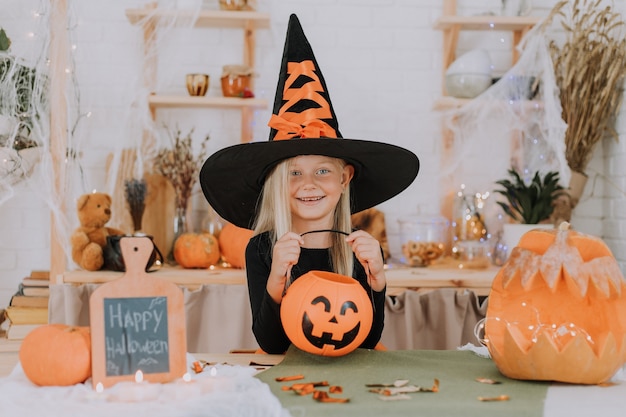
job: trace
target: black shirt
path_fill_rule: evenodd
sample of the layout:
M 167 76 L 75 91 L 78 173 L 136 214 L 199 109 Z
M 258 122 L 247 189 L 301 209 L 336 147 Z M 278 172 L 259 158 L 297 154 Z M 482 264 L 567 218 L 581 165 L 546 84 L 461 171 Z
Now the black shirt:
M 246 249 L 246 267 L 249 295 L 253 319 L 252 330 L 261 349 L 267 353 L 276 354 L 284 353 L 291 344 L 283 329 L 280 317 L 280 304 L 275 303 L 266 289 L 267 282 L 271 268 L 272 250 L 268 232 L 255 236 L 250 240 Z M 367 279 L 367 275 L 363 267 L 355 257 L 353 276 L 373 298 L 374 317 L 372 327 L 367 337 L 360 347 L 365 348 L 374 348 L 380 339 L 384 324 L 384 313 L 385 291 L 377 292 L 371 292 Z M 291 274 L 294 280 L 300 276 L 312 270 L 332 271 L 329 249 L 313 249 L 301 248 L 300 256 L 297 264 L 292 267 Z

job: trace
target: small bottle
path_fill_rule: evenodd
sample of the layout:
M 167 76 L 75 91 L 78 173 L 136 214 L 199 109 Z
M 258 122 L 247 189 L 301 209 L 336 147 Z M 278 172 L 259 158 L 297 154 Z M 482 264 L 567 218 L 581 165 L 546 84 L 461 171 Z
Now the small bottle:
M 488 233 L 484 217 L 484 212 L 485 206 L 489 193 L 482 194 L 478 193 L 471 194 L 466 191 L 463 184 L 460 190 L 455 198 L 452 219 L 452 257 L 458 257 L 459 251 L 459 246 L 462 242 L 471 241 L 485 242 L 488 238 Z

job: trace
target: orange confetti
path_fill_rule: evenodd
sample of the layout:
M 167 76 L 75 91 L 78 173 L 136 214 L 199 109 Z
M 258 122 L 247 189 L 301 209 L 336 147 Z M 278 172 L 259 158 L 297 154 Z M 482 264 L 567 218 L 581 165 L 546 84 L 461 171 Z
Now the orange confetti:
M 501 396 L 493 397 L 478 397 L 478 400 L 481 401 L 485 402 L 502 401 L 507 401 L 511 398 L 507 395 L 499 395 Z
M 480 377 L 475 379 L 478 382 L 486 384 L 499 384 L 502 382 L 487 378 Z
M 302 396 L 310 394 L 314 392 L 315 390 L 315 386 L 311 383 L 307 383 L 309 384 L 296 384 L 299 386 L 292 386 L 292 390 L 297 394 Z
M 327 392 L 318 390 L 316 390 L 313 394 L 313 399 L 319 402 L 340 403 L 345 403 L 349 402 L 349 398 L 342 398 L 330 397 Z
M 287 386 L 283 386 L 281 389 L 284 391 L 293 391 L 299 395 L 306 395 L 311 393 L 315 391 L 315 387 L 325 386 L 329 385 L 327 381 L 321 381 L 317 382 L 303 383 L 298 383 Z
M 334 385 L 329 387 L 329 393 L 343 393 L 343 390 L 341 386 Z
M 193 363 L 193 371 L 196 373 L 201 373 L 203 370 L 203 366 L 199 363 L 201 362 L 196 361 L 194 362 Z
M 281 377 L 277 377 L 276 376 L 275 381 L 280 382 L 291 381 L 300 380 L 305 378 L 304 375 L 299 374 L 297 375 L 285 376 Z

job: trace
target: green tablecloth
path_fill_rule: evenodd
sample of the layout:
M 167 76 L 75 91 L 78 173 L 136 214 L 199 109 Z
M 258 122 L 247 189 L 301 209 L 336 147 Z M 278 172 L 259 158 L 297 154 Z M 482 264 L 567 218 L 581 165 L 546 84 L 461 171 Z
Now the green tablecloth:
M 410 415 L 433 416 L 508 416 L 520 416 L 529 417 L 542 415 L 548 383 L 511 380 L 501 375 L 491 360 L 480 357 L 469 351 L 427 350 L 397 351 L 374 351 L 359 349 L 346 356 L 334 358 L 308 354 L 292 346 L 280 364 L 258 374 L 257 377 L 268 384 L 273 392 L 293 416 L 383 416 Z M 390 383 L 399 379 L 409 379 L 411 384 L 431 388 L 436 377 L 440 382 L 439 393 L 420 392 L 412 393 L 410 400 L 381 401 L 376 394 L 369 392 L 365 384 L 376 383 Z M 311 395 L 300 396 L 291 391 L 285 391 L 280 387 L 298 382 L 311 382 L 324 380 L 331 385 L 342 385 L 343 393 L 329 395 L 350 398 L 350 403 L 320 403 L 313 400 Z M 290 382 L 275 382 L 277 376 L 304 374 L 305 380 Z M 494 397 L 508 394 L 510 401 L 487 402 L 479 401 L 477 397 Z M 501 381 L 501 384 L 491 385 L 475 382 L 476 377 L 483 377 Z

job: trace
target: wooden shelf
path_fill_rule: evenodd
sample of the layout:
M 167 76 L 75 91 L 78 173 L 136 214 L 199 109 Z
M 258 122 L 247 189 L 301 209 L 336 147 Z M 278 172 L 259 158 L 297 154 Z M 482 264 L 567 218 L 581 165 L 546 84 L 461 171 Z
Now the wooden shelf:
M 433 110 L 447 110 L 460 108 L 477 99 L 457 98 L 448 96 L 444 96 L 436 99 L 433 106 Z M 543 102 L 536 100 L 525 100 L 514 100 L 515 102 L 520 104 L 523 108 L 528 110 L 530 109 L 543 110 Z M 486 106 L 496 106 L 500 107 L 503 105 L 510 103 L 510 101 L 506 101 L 499 99 L 490 98 L 488 99 L 481 99 L 481 105 Z
M 243 28 L 251 26 L 255 28 L 269 28 L 270 24 L 270 15 L 267 13 L 261 13 L 254 11 L 233 11 L 211 10 L 200 10 L 195 21 L 195 27 L 238 27 Z M 146 23 L 150 20 L 155 19 L 164 20 L 176 18 L 183 18 L 192 19 L 197 15 L 193 11 L 179 10 L 155 10 L 151 8 L 142 8 L 140 9 L 127 9 L 126 14 L 127 18 L 133 25 Z
M 168 23 L 180 18 L 184 22 L 193 22 L 194 27 L 223 28 L 234 28 L 241 29 L 243 33 L 243 47 L 242 65 L 255 69 L 255 41 L 257 29 L 266 29 L 270 27 L 270 13 L 262 13 L 255 11 L 246 11 L 210 10 L 202 9 L 198 11 L 181 9 L 177 10 L 158 9 L 157 3 L 151 3 L 142 8 L 126 9 L 127 18 L 131 24 L 141 26 L 144 33 L 144 45 L 146 52 L 153 49 L 158 28 L 157 23 L 161 21 Z M 155 110 L 159 108 L 224 108 L 239 109 L 241 113 L 241 142 L 249 142 L 253 139 L 252 124 L 252 108 L 267 108 L 267 100 L 252 98 L 246 99 L 235 97 L 231 98 L 221 97 L 197 97 L 153 94 L 148 98 L 152 117 L 156 117 Z M 156 57 L 148 54 L 149 60 L 145 65 L 145 86 L 154 92 L 157 78 L 156 67 Z M 254 92 L 254 87 L 251 82 L 250 89 Z
M 504 16 L 490 16 L 486 15 L 476 16 L 466 16 L 446 15 L 440 17 L 435 23 L 434 28 L 438 30 L 445 30 L 455 28 L 461 30 L 472 30 L 517 31 L 523 31 L 539 23 L 542 19 L 541 17 L 533 16 L 514 17 Z
M 222 97 L 201 97 L 170 95 L 155 95 L 149 96 L 148 101 L 151 109 L 184 107 L 187 108 L 237 108 L 241 109 L 246 108 L 266 108 L 268 104 L 267 100 L 256 98 Z
M 517 47 L 524 35 L 535 25 L 541 22 L 544 18 L 537 16 L 501 16 L 489 15 L 461 16 L 456 14 L 457 8 L 457 0 L 444 0 L 443 13 L 435 22 L 434 29 L 443 31 L 443 54 L 442 77 L 442 95 L 447 96 L 445 85 L 445 72 L 454 61 L 456 57 L 459 36 L 461 31 L 506 31 L 512 33 L 511 47 L 512 55 L 512 64 L 516 63 L 519 57 Z M 448 102 L 436 103 L 435 108 L 442 109 L 460 107 L 464 102 Z
M 396 295 L 408 289 L 430 290 L 440 288 L 465 288 L 473 290 L 479 295 L 488 295 L 493 279 L 500 268 L 492 266 L 486 269 L 466 269 L 435 267 L 418 268 L 403 266 L 394 266 L 386 270 L 388 294 Z M 245 270 L 230 268 L 200 269 L 183 269 L 179 267 L 166 266 L 159 270 L 149 273 L 149 276 L 165 279 L 178 285 L 193 289 L 203 285 L 216 284 L 239 285 L 248 285 Z M 63 282 L 71 284 L 100 284 L 112 281 L 122 276 L 123 272 L 105 271 L 92 271 L 77 270 L 65 272 Z
M 472 99 L 457 98 L 449 96 L 444 96 L 436 99 L 432 109 L 437 110 L 446 110 L 460 108 L 466 104 L 472 101 Z
M 246 285 L 246 276 L 244 271 L 239 269 L 218 268 L 214 269 L 184 269 L 179 267 L 165 266 L 162 269 L 149 273 L 150 276 L 167 280 L 181 286 L 192 287 L 197 287 L 201 285 L 218 284 Z M 110 282 L 121 277 L 125 273 L 113 271 L 94 271 L 77 270 L 64 272 L 64 283 L 79 284 L 100 284 Z

